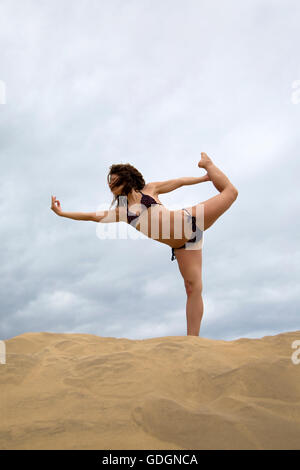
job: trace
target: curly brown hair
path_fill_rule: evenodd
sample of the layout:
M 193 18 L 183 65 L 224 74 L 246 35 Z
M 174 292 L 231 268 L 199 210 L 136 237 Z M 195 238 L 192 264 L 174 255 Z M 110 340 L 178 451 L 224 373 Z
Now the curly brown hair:
M 107 176 L 107 181 L 109 184 L 109 177 L 114 174 L 118 176 L 118 178 L 110 187 L 110 189 L 114 189 L 116 186 L 123 185 L 122 196 L 128 196 L 132 189 L 137 190 L 141 190 L 145 185 L 145 181 L 143 176 L 135 167 L 128 163 L 124 164 L 114 164 L 109 167 L 110 170 Z M 119 195 L 114 197 L 110 207 L 117 201 L 117 208 L 119 205 Z

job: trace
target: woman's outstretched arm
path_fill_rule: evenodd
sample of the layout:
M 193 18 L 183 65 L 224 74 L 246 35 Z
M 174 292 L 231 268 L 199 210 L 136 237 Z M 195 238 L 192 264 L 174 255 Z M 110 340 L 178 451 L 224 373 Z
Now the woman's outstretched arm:
M 185 177 L 177 178 L 165 181 L 149 183 L 153 186 L 153 192 L 157 194 L 161 194 L 165 193 L 170 192 L 185 185 L 189 185 L 201 183 L 206 181 L 210 181 L 210 180 L 207 174 L 206 175 L 199 177 Z
M 115 222 L 119 222 L 119 212 L 118 208 L 112 210 L 92 212 L 87 213 L 83 212 L 70 212 L 62 211 L 61 207 L 60 202 L 55 196 L 52 196 L 51 208 L 57 215 L 75 220 L 80 220 L 107 223 Z
M 183 183 L 183 185 L 191 185 L 200 183 L 208 181 L 211 181 L 207 173 L 206 175 L 199 177 L 182 177 Z

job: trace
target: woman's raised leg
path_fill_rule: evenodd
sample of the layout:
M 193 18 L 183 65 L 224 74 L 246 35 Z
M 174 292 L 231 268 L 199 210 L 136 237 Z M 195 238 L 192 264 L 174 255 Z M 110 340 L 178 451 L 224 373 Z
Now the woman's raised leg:
M 201 155 L 201 159 L 198 164 L 199 167 L 206 169 L 208 176 L 220 194 L 217 195 L 201 203 L 200 204 L 204 213 L 204 227 L 198 227 L 206 231 L 225 211 L 227 211 L 232 204 L 236 199 L 238 195 L 238 191 L 223 172 L 219 168 L 215 166 L 211 159 L 207 155 L 206 153 L 202 152 Z M 195 215 L 199 209 L 198 205 L 191 207 L 192 215 Z

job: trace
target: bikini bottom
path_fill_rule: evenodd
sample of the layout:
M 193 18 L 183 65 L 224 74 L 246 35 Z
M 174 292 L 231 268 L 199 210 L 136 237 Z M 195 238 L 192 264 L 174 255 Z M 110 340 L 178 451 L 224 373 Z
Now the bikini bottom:
M 182 246 L 178 248 L 172 248 L 172 254 L 171 261 L 172 261 L 177 258 L 176 257 L 174 249 L 183 249 L 181 248 L 189 249 L 198 250 L 202 249 L 203 243 L 203 239 L 204 231 L 201 230 L 196 224 L 196 217 L 191 215 L 188 211 L 187 209 L 183 208 L 183 210 L 185 210 L 188 215 L 189 221 L 189 223 L 191 223 L 193 235 L 195 232 L 195 236 L 189 240 Z

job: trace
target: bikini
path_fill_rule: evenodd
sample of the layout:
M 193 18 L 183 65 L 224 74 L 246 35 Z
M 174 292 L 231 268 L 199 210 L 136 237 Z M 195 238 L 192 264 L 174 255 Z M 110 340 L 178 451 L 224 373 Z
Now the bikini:
M 137 192 L 140 192 L 142 194 L 141 203 L 143 205 L 148 209 L 152 204 L 157 204 L 162 205 L 162 203 L 158 203 L 155 199 L 150 196 L 145 194 L 140 191 Z M 128 206 L 127 207 L 127 215 L 128 223 L 131 224 L 131 222 L 139 217 L 141 215 L 132 214 L 134 215 L 129 215 Z
M 191 215 L 187 210 L 188 209 L 183 208 L 189 216 L 189 221 L 193 222 L 192 223 L 192 232 L 196 234 L 192 239 L 188 240 L 185 244 L 180 247 L 175 249 L 180 249 L 187 248 L 189 243 L 195 243 L 200 241 L 202 245 L 203 235 L 203 231 L 199 229 L 199 228 L 196 224 L 196 217 Z M 162 203 L 158 203 L 155 199 L 150 196 L 145 194 L 138 190 L 142 195 L 141 202 L 147 209 L 153 204 L 163 205 Z M 140 215 L 138 215 L 131 213 L 133 215 L 129 215 L 128 206 L 127 207 L 127 219 L 129 224 L 132 224 L 132 221 L 136 220 Z M 172 254 L 171 261 L 177 258 L 174 251 L 174 248 L 170 248 L 172 249 Z M 136 222 L 132 225 L 136 226 Z
M 196 217 L 191 215 L 188 211 L 187 209 L 183 208 L 181 209 L 187 212 L 189 218 L 189 222 L 191 222 L 192 226 L 192 233 L 195 233 L 195 236 L 189 240 L 183 245 L 180 247 L 176 248 L 172 248 L 172 253 L 171 262 L 172 260 L 177 259 L 175 253 L 174 249 L 185 249 L 190 247 L 191 245 L 189 244 L 194 244 L 193 250 L 194 249 L 202 249 L 203 243 L 203 234 L 204 232 L 197 226 L 196 221 Z

